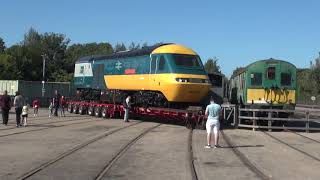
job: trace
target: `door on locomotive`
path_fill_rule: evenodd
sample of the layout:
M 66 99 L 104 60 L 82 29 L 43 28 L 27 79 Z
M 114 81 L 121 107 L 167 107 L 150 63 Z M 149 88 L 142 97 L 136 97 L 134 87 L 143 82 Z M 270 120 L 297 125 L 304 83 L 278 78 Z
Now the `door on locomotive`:
M 150 66 L 149 83 L 150 81 L 150 89 L 154 89 L 155 90 L 160 91 L 162 90 L 162 86 L 161 73 L 163 73 L 165 69 L 166 61 L 165 56 L 163 55 L 156 55 L 152 56 Z
M 157 56 L 152 56 L 150 64 L 149 82 L 150 83 L 149 86 L 150 88 L 148 89 L 154 89 L 154 88 L 157 83 L 156 68 L 157 70 L 157 58 L 158 60 Z
M 94 70 L 93 71 L 93 77 L 92 88 L 100 90 L 102 89 L 106 89 L 106 87 L 104 79 L 104 64 L 94 64 L 92 65 Z

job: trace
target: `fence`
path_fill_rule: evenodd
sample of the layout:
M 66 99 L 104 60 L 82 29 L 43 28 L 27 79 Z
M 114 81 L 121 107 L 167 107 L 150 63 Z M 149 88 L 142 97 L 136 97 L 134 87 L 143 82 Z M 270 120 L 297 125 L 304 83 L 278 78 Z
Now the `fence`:
M 232 105 L 223 105 L 223 116 L 225 120 L 230 121 L 233 126 L 237 127 L 241 127 L 252 128 L 253 130 L 260 129 L 268 129 L 268 131 L 272 131 L 272 129 L 297 130 L 305 130 L 307 133 L 311 130 L 320 131 L 320 110 L 308 110 L 304 111 L 292 110 L 263 109 L 254 109 L 238 108 L 238 106 Z M 289 126 L 287 122 L 301 122 L 293 126 Z M 281 115 L 287 115 L 290 114 L 290 117 L 281 117 Z M 310 124 L 315 124 L 316 127 L 311 127 Z M 299 126 L 302 122 L 303 126 Z M 279 126 L 276 124 L 283 124 Z
M 0 94 L 4 91 L 6 90 L 10 96 L 14 96 L 16 91 L 19 91 L 24 97 L 27 103 L 32 104 L 33 99 L 39 99 L 41 104 L 40 105 L 41 107 L 48 106 L 51 98 L 54 96 L 54 90 L 58 90 L 60 94 L 65 96 L 66 97 L 70 97 L 74 96 L 75 92 L 75 90 L 73 84 L 69 82 L 45 82 L 43 85 L 41 81 L 32 81 L 12 80 L 0 80 Z M 44 84 L 44 89 L 42 89 L 42 88 Z
M 311 100 L 311 95 L 302 95 L 298 96 L 297 100 L 297 104 L 306 105 L 313 105 L 320 106 L 320 95 L 314 95 L 316 98 L 316 100 L 314 101 Z

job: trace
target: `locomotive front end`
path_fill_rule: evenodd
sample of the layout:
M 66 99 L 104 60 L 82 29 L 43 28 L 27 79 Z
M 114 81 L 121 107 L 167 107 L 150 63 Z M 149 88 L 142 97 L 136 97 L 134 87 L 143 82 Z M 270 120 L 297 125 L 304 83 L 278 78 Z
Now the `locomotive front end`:
M 159 70 L 154 80 L 158 78 L 158 82 L 160 82 L 163 84 L 155 84 L 154 88 L 159 88 L 169 102 L 183 102 L 198 103 L 208 94 L 210 86 L 208 77 L 206 73 L 203 65 L 199 56 L 192 50 L 183 46 L 175 44 L 171 44 L 169 45 L 161 46 L 152 52 L 152 57 L 151 61 L 157 61 L 160 63 L 153 63 L 155 64 L 159 64 L 157 68 L 155 68 Z M 152 67 L 153 62 L 151 62 Z M 160 70 L 163 69 L 163 72 Z
M 282 109 L 292 109 L 295 107 L 296 99 L 296 67 L 290 63 L 284 61 L 278 60 L 271 59 L 262 61 L 255 63 L 248 67 L 248 75 L 247 104 L 264 104 L 270 106 L 274 106 L 278 107 Z

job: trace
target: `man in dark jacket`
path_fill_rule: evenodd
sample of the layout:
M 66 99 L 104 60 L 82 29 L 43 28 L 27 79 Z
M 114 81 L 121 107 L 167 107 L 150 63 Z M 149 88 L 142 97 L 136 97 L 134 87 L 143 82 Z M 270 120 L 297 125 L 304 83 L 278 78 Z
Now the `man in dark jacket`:
M 58 90 L 55 90 L 55 94 L 53 102 L 54 106 L 54 116 L 58 116 L 58 110 L 60 106 L 60 100 L 61 96 L 58 92 Z
M 10 96 L 7 95 L 7 91 L 4 91 L 4 93 L 0 98 L 0 104 L 2 112 L 2 117 L 4 126 L 5 125 L 7 125 L 9 116 L 9 111 L 11 108 L 11 100 Z

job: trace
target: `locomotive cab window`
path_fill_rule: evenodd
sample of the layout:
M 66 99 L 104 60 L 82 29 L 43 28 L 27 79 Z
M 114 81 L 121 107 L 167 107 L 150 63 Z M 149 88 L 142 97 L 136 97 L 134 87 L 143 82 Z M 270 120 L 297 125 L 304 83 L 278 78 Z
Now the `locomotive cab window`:
M 200 60 L 198 56 L 192 55 L 177 54 L 173 54 L 172 56 L 174 61 L 177 66 L 190 67 L 201 67 Z
M 284 86 L 290 86 L 291 84 L 291 74 L 289 73 L 281 73 L 281 85 Z
M 262 73 L 251 73 L 251 85 L 254 86 L 261 86 L 262 84 Z
M 268 67 L 267 72 L 267 78 L 270 80 L 274 80 L 275 78 L 275 67 Z
M 165 68 L 165 60 L 164 56 L 161 56 L 159 60 L 159 64 L 158 69 L 159 71 L 163 71 Z

